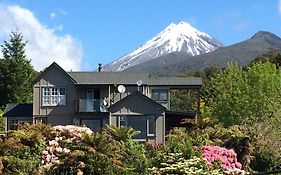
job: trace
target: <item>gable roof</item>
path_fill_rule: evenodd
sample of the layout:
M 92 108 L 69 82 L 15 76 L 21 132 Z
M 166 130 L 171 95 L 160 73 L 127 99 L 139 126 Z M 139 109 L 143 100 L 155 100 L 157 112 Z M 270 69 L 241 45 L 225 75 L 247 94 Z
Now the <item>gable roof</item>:
M 33 104 L 19 104 L 13 103 L 11 104 L 7 104 L 7 105 L 3 113 L 3 116 L 6 117 L 33 117 Z
M 72 78 L 74 77 L 72 77 L 62 68 L 55 62 L 54 62 L 42 72 L 34 79 L 32 83 L 34 84 L 41 79 L 41 78 L 44 74 L 45 72 L 49 71 L 53 68 L 56 68 L 63 72 L 75 83 L 77 83 L 75 79 Z
M 76 80 L 77 84 L 117 84 L 132 85 L 136 85 L 137 80 L 142 80 L 143 85 L 159 85 L 166 86 L 164 85 L 170 86 L 174 85 L 179 86 L 201 86 L 202 84 L 202 78 L 196 77 L 151 77 L 149 73 L 139 72 L 68 72 L 69 75 L 75 80 Z
M 119 84 L 136 85 L 136 83 L 138 80 L 142 80 L 144 84 L 147 84 L 149 76 L 149 73 L 145 73 L 127 72 L 69 72 L 67 73 L 77 81 L 77 84 Z
M 121 104 L 127 100 L 136 96 L 138 96 L 150 103 L 151 103 L 159 108 L 164 109 L 162 110 L 166 110 L 166 108 L 160 104 L 150 98 L 143 94 L 138 91 L 134 91 L 134 92 L 128 95 L 117 102 L 109 107 L 108 110 L 111 111 L 111 109 L 112 109 Z
M 105 72 L 107 71 L 101 72 L 67 72 L 62 68 L 55 62 L 53 62 L 50 66 L 45 69 L 42 73 L 33 80 L 33 84 L 34 84 L 41 79 L 45 72 L 49 71 L 54 68 L 58 69 L 63 72 L 76 84 L 88 85 L 92 84 L 101 85 L 109 85 L 107 84 L 115 85 L 113 84 L 136 85 L 137 80 L 142 80 L 142 84 L 144 85 L 159 86 L 202 86 L 202 78 L 198 77 L 153 77 L 149 75 L 151 74 L 144 72 Z

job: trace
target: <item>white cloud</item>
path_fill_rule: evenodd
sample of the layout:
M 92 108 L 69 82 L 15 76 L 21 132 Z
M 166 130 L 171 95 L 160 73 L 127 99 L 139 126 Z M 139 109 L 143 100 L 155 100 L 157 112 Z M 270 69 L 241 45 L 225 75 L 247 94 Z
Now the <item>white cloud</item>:
M 82 59 L 83 51 L 81 44 L 70 35 L 68 34 L 62 35 L 58 35 L 54 32 L 57 30 L 61 30 L 63 27 L 62 25 L 57 28 L 52 29 L 42 24 L 38 21 L 30 10 L 14 5 L 9 6 L 0 4 L 0 39 L 1 45 L 4 40 L 8 40 L 8 37 L 12 30 L 17 30 L 23 34 L 24 39 L 28 41 L 26 48 L 26 54 L 28 58 L 32 60 L 32 64 L 36 70 L 41 70 L 50 65 L 54 60 L 65 69 L 68 70 L 80 70 L 80 63 Z
M 281 0 L 278 0 L 278 11 L 280 15 L 281 13 Z
M 65 16 L 69 13 L 67 11 L 63 9 L 60 9 L 55 12 L 51 12 L 49 15 L 51 19 L 52 17 L 52 19 L 64 16 Z
M 51 12 L 50 15 L 51 18 L 55 18 L 56 17 L 56 13 L 55 12 Z

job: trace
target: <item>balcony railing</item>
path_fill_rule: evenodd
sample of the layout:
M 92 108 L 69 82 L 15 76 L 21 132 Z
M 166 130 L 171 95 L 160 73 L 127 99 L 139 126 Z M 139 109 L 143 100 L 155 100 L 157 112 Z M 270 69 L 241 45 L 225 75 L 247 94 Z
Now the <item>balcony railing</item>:
M 76 112 L 107 112 L 107 107 L 103 104 L 103 100 L 99 99 L 78 99 L 76 102 Z

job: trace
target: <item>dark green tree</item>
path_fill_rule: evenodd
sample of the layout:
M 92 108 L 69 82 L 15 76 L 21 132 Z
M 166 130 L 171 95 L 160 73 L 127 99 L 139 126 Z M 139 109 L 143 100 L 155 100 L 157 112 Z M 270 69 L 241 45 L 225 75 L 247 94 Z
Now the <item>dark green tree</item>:
M 29 59 L 26 58 L 25 51 L 26 41 L 24 41 L 22 33 L 17 32 L 11 32 L 9 41 L 4 41 L 4 45 L 1 45 L 1 50 L 3 54 L 3 59 L 0 59 L 0 107 L 4 107 L 7 103 L 26 103 L 32 101 L 32 81 L 35 76 L 35 71 L 32 66 Z

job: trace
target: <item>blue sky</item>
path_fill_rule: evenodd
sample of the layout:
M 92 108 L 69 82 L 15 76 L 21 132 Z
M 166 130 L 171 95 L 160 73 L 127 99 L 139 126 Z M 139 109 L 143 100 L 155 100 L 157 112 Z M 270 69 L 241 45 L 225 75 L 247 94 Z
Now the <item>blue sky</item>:
M 181 21 L 187 22 L 199 30 L 207 33 L 221 41 L 226 45 L 230 45 L 248 38 L 258 31 L 265 30 L 281 36 L 281 2 L 277 0 L 197 0 L 199 1 L 179 0 L 85 0 L 81 1 L 73 0 L 0 0 L 0 43 L 9 38 L 8 37 L 10 30 L 17 30 L 23 33 L 24 37 L 28 40 L 27 56 L 31 59 L 36 69 L 40 70 L 49 65 L 52 61 L 56 61 L 66 69 L 81 70 L 95 70 L 99 62 L 106 64 L 128 53 L 143 44 L 157 34 L 171 23 L 177 23 Z

